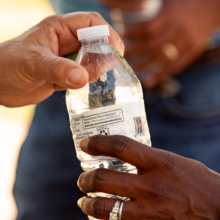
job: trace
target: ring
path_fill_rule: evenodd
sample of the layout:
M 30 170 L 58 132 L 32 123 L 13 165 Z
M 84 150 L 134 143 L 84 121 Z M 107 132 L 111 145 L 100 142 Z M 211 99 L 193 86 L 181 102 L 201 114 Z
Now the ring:
M 122 200 L 117 199 L 111 212 L 110 211 L 110 215 L 109 220 L 118 220 L 119 214 L 119 210 Z
M 164 54 L 169 60 L 173 61 L 177 60 L 179 56 L 179 52 L 177 48 L 174 44 L 170 43 L 166 43 L 165 45 L 164 43 L 162 50 Z
M 121 220 L 122 216 L 122 211 L 124 203 L 123 200 L 120 205 L 119 212 L 119 220 Z

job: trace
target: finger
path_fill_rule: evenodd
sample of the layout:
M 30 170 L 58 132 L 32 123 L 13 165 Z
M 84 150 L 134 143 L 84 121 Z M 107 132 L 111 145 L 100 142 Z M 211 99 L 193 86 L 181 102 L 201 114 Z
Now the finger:
M 152 74 L 156 74 L 161 72 L 167 65 L 171 65 L 171 61 L 167 59 L 162 52 L 163 50 L 163 46 L 167 44 L 169 42 L 171 42 L 176 45 L 176 48 L 178 48 L 180 53 L 182 49 L 181 44 L 182 43 L 176 42 L 176 33 L 174 28 L 171 28 L 159 36 L 157 36 L 151 39 L 147 40 L 143 40 L 137 44 L 139 44 L 138 46 L 134 43 L 130 48 L 128 52 L 126 50 L 126 59 L 131 60 L 130 64 L 135 72 L 138 74 L 139 72 L 143 72 L 142 70 L 146 69 L 146 75 L 152 68 Z M 156 66 L 157 63 L 163 64 L 162 65 L 158 66 L 159 65 Z M 127 59 L 127 57 L 128 53 L 129 55 Z M 132 53 L 135 51 L 135 54 Z
M 179 37 L 178 28 L 177 28 L 174 26 L 171 27 L 165 31 L 162 32 L 158 35 L 152 37 L 145 41 L 144 46 L 149 52 L 154 51 L 161 51 L 162 48 L 164 44 L 169 43 L 176 43 L 174 44 L 181 42 L 178 37 Z
M 85 86 L 88 81 L 89 77 L 88 73 L 82 66 L 71 60 L 65 58 L 54 56 L 56 55 L 50 54 L 52 55 L 41 55 L 37 57 L 35 63 L 36 63 L 34 72 L 33 70 L 32 72 L 32 76 L 37 80 L 42 81 L 46 81 L 51 83 L 56 84 L 62 87 L 73 89 L 77 89 L 82 87 Z
M 148 88 L 151 87 L 153 87 L 158 84 L 163 82 L 163 81 L 167 79 L 168 76 L 172 75 L 176 75 L 188 67 L 197 59 L 201 56 L 201 50 L 194 50 L 192 47 L 190 53 L 188 53 L 188 49 L 185 54 L 183 54 L 179 60 L 172 65 L 174 66 L 169 66 L 169 69 L 166 69 L 166 71 L 161 73 L 157 75 L 155 75 L 150 78 L 146 79 L 146 84 L 144 83 Z
M 110 212 L 111 212 L 113 208 L 116 201 L 115 199 L 103 198 L 95 197 L 97 198 L 86 197 L 84 197 L 78 200 L 78 204 L 81 209 L 85 214 L 93 217 L 99 219 L 109 219 Z M 120 220 L 129 220 L 136 219 L 139 210 L 138 208 L 134 201 L 124 202 L 122 213 L 122 219 Z
M 110 194 L 117 195 L 124 197 L 135 198 L 142 195 L 143 193 L 144 192 L 140 190 L 140 187 L 136 187 L 141 185 L 140 178 L 138 175 L 134 174 L 130 174 L 116 171 L 105 169 L 95 169 L 97 170 L 85 172 L 81 174 L 77 183 L 80 190 L 86 193 L 98 192 L 102 192 Z
M 101 15 L 95 12 L 78 12 L 76 13 L 72 13 L 65 15 L 55 15 L 48 18 L 43 21 L 41 25 L 47 26 L 51 26 L 51 31 L 46 35 L 51 39 L 50 43 L 50 47 L 53 48 L 54 55 L 64 56 L 71 53 L 79 50 L 80 46 L 77 36 L 77 30 L 83 28 L 99 25 L 108 25 L 108 23 L 103 19 Z M 120 38 L 109 24 L 110 34 L 109 40 L 111 44 L 123 55 L 124 51 L 124 46 Z M 55 46 L 58 42 L 58 47 Z M 56 42 L 56 44 L 53 43 Z
M 147 52 L 147 49 L 143 46 L 145 45 L 147 40 L 145 39 L 147 38 L 138 38 L 140 39 L 135 40 L 137 39 L 132 39 L 126 40 L 124 41 L 126 49 L 125 52 L 125 57 L 128 58 L 132 58 L 132 56 L 138 53 Z
M 121 215 L 121 220 L 135 220 L 139 219 L 143 220 L 152 219 L 170 219 L 170 216 L 166 215 L 164 210 L 168 210 L 164 207 L 164 202 L 160 202 L 152 197 L 149 200 L 149 202 L 146 198 L 144 201 L 128 201 L 123 203 L 123 205 Z M 111 213 L 116 202 L 116 200 L 115 199 L 107 198 L 103 198 L 97 197 L 93 198 L 89 197 L 83 197 L 78 200 L 78 205 L 85 214 L 93 217 L 97 219 L 109 219 Z
M 173 75 L 176 75 L 180 73 L 188 67 L 196 60 L 200 57 L 203 52 L 205 51 L 206 47 L 199 45 L 190 43 L 192 42 L 187 40 L 179 41 L 176 40 L 179 38 L 176 38 L 171 41 L 172 43 L 173 41 L 178 51 L 179 56 L 177 60 L 173 61 L 166 58 L 167 57 L 161 58 L 163 57 L 160 58 L 165 65 L 165 66 L 164 70 L 160 72 L 161 73 L 154 75 L 149 76 L 151 77 L 146 76 L 144 77 L 146 78 L 142 80 L 143 85 L 148 88 L 151 88 L 164 81 L 169 77 Z M 191 48 L 189 54 L 188 48 Z M 207 44 L 202 44 L 205 45 Z
M 178 65 L 181 59 L 184 55 L 186 53 L 188 53 L 189 43 L 187 38 L 182 37 L 182 41 L 179 40 L 182 35 L 181 31 L 175 31 L 179 29 L 175 27 L 174 27 L 165 33 L 165 34 L 158 38 L 149 43 L 149 53 L 151 57 L 145 62 L 140 63 L 133 66 L 134 69 L 145 87 L 150 88 L 154 87 L 155 85 L 159 83 L 159 79 L 161 78 L 161 81 L 165 80 L 168 76 L 173 74 L 173 70 L 176 65 Z M 169 44 L 173 45 L 176 49 L 177 53 L 175 54 L 176 58 L 175 60 L 171 60 L 163 51 L 164 46 L 166 45 Z
M 139 78 L 143 73 L 145 77 L 148 77 L 152 75 L 160 73 L 164 70 L 168 63 L 166 58 L 165 60 L 162 54 L 156 54 L 154 55 L 150 54 L 150 56 L 147 52 L 144 57 L 140 58 L 141 54 L 140 54 L 139 58 L 135 58 L 144 62 L 136 62 L 134 66 L 133 64 L 132 67 L 134 71 L 137 75 Z M 145 56 L 145 61 L 144 59 Z M 144 69 L 144 73 L 143 71 Z
M 59 85 L 54 84 L 54 90 L 57 91 L 63 91 L 67 89 L 67 88 L 59 86 Z
M 91 155 L 96 156 L 100 155 L 107 156 L 115 157 L 131 164 L 138 167 L 145 169 L 150 169 L 151 167 L 156 165 L 155 162 L 157 163 L 156 149 L 151 148 L 139 142 L 133 140 L 127 137 L 118 135 L 109 136 L 105 136 L 98 135 L 91 137 L 80 142 L 80 146 L 83 151 Z

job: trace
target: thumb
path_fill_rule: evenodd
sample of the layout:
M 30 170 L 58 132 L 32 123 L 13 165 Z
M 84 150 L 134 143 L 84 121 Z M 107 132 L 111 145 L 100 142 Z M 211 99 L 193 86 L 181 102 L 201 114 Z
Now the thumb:
M 39 57 L 38 60 L 35 71 L 35 75 L 34 77 L 38 80 L 42 80 L 48 82 L 53 83 L 65 88 L 76 89 L 83 88 L 81 87 L 85 86 L 89 79 L 89 77 L 88 73 L 82 66 L 75 62 L 66 58 L 54 56 L 53 54 L 53 56 L 49 56 Z

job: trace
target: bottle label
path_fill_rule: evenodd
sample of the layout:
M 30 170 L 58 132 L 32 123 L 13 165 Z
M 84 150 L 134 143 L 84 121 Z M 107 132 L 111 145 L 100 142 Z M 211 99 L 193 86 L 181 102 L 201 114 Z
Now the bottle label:
M 96 135 L 123 135 L 143 143 L 150 145 L 150 136 L 148 125 L 147 123 L 145 109 L 143 99 L 138 101 L 114 105 L 92 109 L 88 111 L 78 115 L 74 115 L 71 119 L 71 129 L 73 134 L 73 138 L 75 142 L 76 148 L 78 148 L 80 141 L 91 136 Z M 148 142 L 145 141 L 149 140 Z

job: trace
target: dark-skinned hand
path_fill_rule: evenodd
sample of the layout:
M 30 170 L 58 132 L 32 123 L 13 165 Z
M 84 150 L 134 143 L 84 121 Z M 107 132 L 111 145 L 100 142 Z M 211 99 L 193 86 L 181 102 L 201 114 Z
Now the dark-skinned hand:
M 106 156 L 115 157 L 136 166 L 138 170 L 138 174 L 130 174 L 101 168 L 99 169 L 82 173 L 78 181 L 78 185 L 81 190 L 86 193 L 97 192 L 102 192 L 131 198 L 132 199 L 123 205 L 122 220 L 151 220 L 155 219 L 166 220 L 216 220 L 220 219 L 220 175 L 209 169 L 204 165 L 197 161 L 185 158 L 169 152 L 149 147 L 145 145 L 123 136 L 100 136 L 91 137 L 82 141 L 80 146 L 84 152 L 94 156 Z M 109 214 L 114 206 L 115 200 L 106 198 L 96 198 L 84 197 L 77 201 L 83 212 L 98 219 L 109 219 Z

